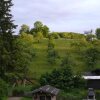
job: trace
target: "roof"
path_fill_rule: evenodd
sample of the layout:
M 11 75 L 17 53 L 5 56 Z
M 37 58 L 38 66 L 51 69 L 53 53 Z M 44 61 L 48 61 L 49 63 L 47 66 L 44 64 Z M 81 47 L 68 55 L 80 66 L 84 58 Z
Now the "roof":
M 96 69 L 90 72 L 85 72 L 83 76 L 84 79 L 100 79 L 100 69 Z
M 56 88 L 49 85 L 47 85 L 40 87 L 40 88 L 33 91 L 31 92 L 34 94 L 40 92 L 51 93 L 49 94 L 57 95 L 58 94 L 60 90 Z
M 83 76 L 84 79 L 100 79 L 100 76 Z

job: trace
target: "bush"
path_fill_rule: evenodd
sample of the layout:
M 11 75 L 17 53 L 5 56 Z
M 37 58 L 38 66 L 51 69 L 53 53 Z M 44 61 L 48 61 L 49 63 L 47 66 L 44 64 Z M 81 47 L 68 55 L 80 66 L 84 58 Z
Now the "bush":
M 40 80 L 40 84 L 43 85 L 49 84 L 56 87 L 65 91 L 67 91 L 77 88 L 84 88 L 85 86 L 84 82 L 81 78 L 81 77 L 76 75 L 76 76 L 73 74 L 71 69 L 70 66 L 63 66 L 62 68 L 53 70 L 51 73 L 47 73 L 41 76 Z
M 59 34 L 55 32 L 54 32 L 50 34 L 49 37 L 49 38 L 58 39 L 60 38 Z
M 0 80 L 0 100 L 1 100 L 8 95 L 8 86 L 1 78 Z
M 32 88 L 32 86 L 31 85 L 27 86 L 25 86 L 25 87 L 21 85 L 22 86 L 18 86 L 12 89 L 13 95 L 14 96 L 23 96 L 25 92 L 30 92 Z
M 57 57 L 58 59 L 58 53 L 55 49 L 55 44 L 53 39 L 49 39 L 48 48 L 48 53 L 47 58 L 48 56 L 48 62 L 51 64 L 55 64 L 56 62 Z
M 85 90 L 82 90 L 78 89 L 80 90 L 75 89 L 72 91 L 67 92 L 61 91 L 57 98 L 57 100 L 80 100 L 85 99 L 86 95 L 86 94 Z

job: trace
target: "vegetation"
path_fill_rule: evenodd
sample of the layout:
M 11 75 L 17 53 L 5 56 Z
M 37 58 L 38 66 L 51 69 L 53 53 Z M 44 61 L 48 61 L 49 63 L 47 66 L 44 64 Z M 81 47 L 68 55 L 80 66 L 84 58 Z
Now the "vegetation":
M 14 68 L 13 63 L 13 55 L 15 52 L 15 48 L 14 41 L 13 32 L 14 34 L 13 29 L 17 28 L 15 27 L 17 26 L 13 24 L 12 15 L 10 13 L 11 10 L 10 9 L 12 5 L 13 5 L 11 0 L 6 1 L 2 0 L 0 2 L 0 77 L 6 81 L 7 79 L 6 73 L 10 73 L 12 72 Z
M 19 34 L 25 33 L 29 33 L 30 29 L 28 25 L 23 24 L 21 27 L 21 30 L 20 28 Z
M 52 40 L 54 41 L 54 46 L 56 51 L 57 51 L 59 58 L 56 58 L 56 63 L 51 65 L 48 61 L 48 51 L 47 53 L 48 47 L 48 39 L 42 39 L 40 43 L 38 44 L 34 42 L 34 44 L 36 52 L 36 56 L 31 63 L 30 67 L 29 65 L 31 71 L 33 72 L 33 77 L 38 78 L 43 74 L 47 72 L 51 72 L 53 69 L 58 68 L 60 67 L 63 59 L 64 58 L 65 58 L 69 53 L 72 60 L 73 60 L 74 66 L 72 66 L 72 71 L 73 69 L 74 73 L 81 73 L 87 70 L 86 67 L 88 68 L 86 62 L 85 62 L 86 60 L 85 53 L 89 48 L 93 46 L 93 44 L 89 42 L 82 40 L 70 40 L 60 39 L 56 39 Z M 96 60 L 95 68 L 99 68 L 99 63 L 100 65 L 99 59 L 97 62 Z M 98 47 L 100 46 L 100 44 L 97 45 L 98 41 L 99 42 L 98 40 L 97 43 L 95 42 L 96 43 L 95 46 Z M 96 49 L 100 50 L 99 48 Z M 98 54 L 97 56 L 99 56 Z
M 0 80 L 0 100 L 3 100 L 1 99 L 6 98 L 4 97 L 8 95 L 8 87 L 6 83 L 1 79 Z
M 99 54 L 100 51 L 96 48 L 92 47 L 92 48 L 87 49 L 85 55 L 87 68 L 88 70 L 92 70 L 95 69 L 95 66 L 98 60 L 100 55 L 99 56 L 100 52 Z
M 69 90 L 73 89 L 74 87 L 74 89 L 76 88 L 80 88 L 84 87 L 82 88 L 86 87 L 84 85 L 84 83 L 81 77 L 81 76 L 73 74 L 73 72 L 71 68 L 71 63 L 68 58 L 64 58 L 64 60 L 63 60 L 60 68 L 58 69 L 53 70 L 51 73 L 47 73 L 41 76 L 40 80 L 40 84 L 43 85 L 49 84 L 56 87 L 66 91 Z
M 100 28 L 97 28 L 96 31 L 96 35 L 99 40 L 100 38 Z
M 39 33 L 39 36 L 40 36 L 39 32 L 40 34 L 41 32 L 42 36 L 47 37 L 49 32 L 49 28 L 45 25 L 43 25 L 43 23 L 39 21 L 37 21 L 34 23 L 34 27 L 30 30 L 30 34 L 31 34 L 35 37 L 37 37 Z
M 56 59 L 58 58 L 58 54 L 56 50 L 55 49 L 55 44 L 53 39 L 51 38 L 49 39 L 48 48 L 48 61 L 51 65 L 56 63 Z
M 14 31 L 12 30 L 16 28 L 16 26 L 13 22 L 10 8 L 11 8 L 12 5 L 13 7 L 12 0 L 1 0 L 0 3 L 0 99 L 3 100 L 4 97 L 7 96 L 8 92 L 8 85 L 13 91 L 13 93 L 18 94 L 24 93 L 26 91 L 31 91 L 33 85 L 34 89 L 37 86 L 42 85 L 49 84 L 57 87 L 65 91 L 61 94 L 64 98 L 69 97 L 69 100 L 78 99 L 76 94 L 70 91 L 73 90 L 81 91 L 81 89 L 84 89 L 84 82 L 81 76 L 82 73 L 86 71 L 91 70 L 98 68 L 99 68 L 100 62 L 100 29 L 98 28 L 97 27 L 96 32 L 93 36 L 92 31 L 88 34 L 86 35 L 78 33 L 68 32 L 50 32 L 49 28 L 41 22 L 40 21 L 36 21 L 33 28 L 32 29 L 27 25 L 23 24 L 20 29 L 19 34 L 17 37 L 13 35 Z M 23 100 L 28 100 L 28 97 L 27 99 L 23 98 Z M 81 96 L 85 94 L 80 94 Z M 77 89 L 79 88 L 80 90 Z M 73 96 L 71 95 L 74 94 Z

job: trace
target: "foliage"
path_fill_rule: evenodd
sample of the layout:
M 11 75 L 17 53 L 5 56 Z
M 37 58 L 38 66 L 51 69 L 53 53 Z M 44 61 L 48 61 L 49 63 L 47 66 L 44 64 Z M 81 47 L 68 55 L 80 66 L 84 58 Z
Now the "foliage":
M 97 28 L 96 31 L 96 33 L 95 33 L 98 39 L 100 39 L 100 28 Z
M 71 44 L 72 49 L 73 48 L 75 53 L 81 54 L 83 52 L 82 50 L 84 49 L 82 48 L 87 48 L 89 46 L 87 41 L 85 40 L 80 40 L 78 41 L 73 41 Z M 81 51 L 82 51 L 82 52 L 81 52 Z
M 28 25 L 23 24 L 21 27 L 19 34 L 25 33 L 29 33 L 30 29 Z
M 15 96 L 20 96 L 24 95 L 25 92 L 30 92 L 32 87 L 31 85 L 27 85 L 26 87 L 22 85 L 19 85 L 19 86 L 12 88 L 12 95 Z
M 23 33 L 23 34 L 20 35 L 18 39 L 17 37 L 16 44 L 18 48 L 17 52 L 15 56 L 16 60 L 15 64 L 16 68 L 15 66 L 16 70 L 15 68 L 16 72 L 15 73 L 20 76 L 22 77 L 26 77 L 29 76 L 30 72 L 29 67 L 30 63 L 34 57 L 35 56 L 35 52 L 33 42 L 33 36 L 32 35 Z
M 86 96 L 86 91 L 83 89 L 74 89 L 74 90 L 66 92 L 62 91 L 60 93 L 57 98 L 57 100 L 68 100 L 66 99 L 71 100 L 80 100 L 85 98 Z
M 67 59 L 67 63 L 64 63 L 62 67 L 58 69 L 53 70 L 50 74 L 48 73 L 45 74 L 41 76 L 40 81 L 41 85 L 49 84 L 58 88 L 66 91 L 69 90 L 73 89 L 74 88 L 80 88 L 78 87 L 82 88 L 83 87 L 84 89 L 85 85 L 84 87 L 84 82 L 82 78 L 80 77 L 82 76 L 74 75 L 72 70 L 71 67 L 71 63 L 70 65 Z M 76 81 L 77 80 L 79 81 Z
M 8 81 L 8 79 L 6 75 L 6 73 L 12 73 L 14 70 L 14 64 L 13 66 L 14 62 L 14 55 L 12 54 L 16 53 L 16 49 L 14 43 L 15 38 L 13 36 L 14 31 L 12 30 L 16 28 L 16 25 L 14 25 L 12 18 L 13 17 L 11 13 L 10 14 L 11 10 L 11 6 L 13 6 L 12 1 L 13 0 L 0 0 L 0 43 L 1 41 L 0 46 L 0 77 L 6 81 Z
M 6 96 L 8 95 L 8 86 L 1 78 L 0 81 L 0 100 L 1 100 Z
M 60 38 L 59 34 L 57 32 L 53 32 L 49 34 L 49 38 L 57 39 Z
M 63 32 L 59 33 L 58 31 L 58 33 L 61 38 L 70 39 L 85 39 L 85 35 L 83 34 L 71 32 Z
M 40 36 L 39 34 L 41 33 L 41 36 L 47 38 L 45 37 L 47 37 L 49 32 L 49 28 L 45 25 L 42 25 L 44 24 L 40 21 L 36 21 L 34 24 L 34 29 L 33 27 L 30 31 L 30 35 L 31 34 L 36 37 L 39 36 Z
M 93 47 L 92 47 L 88 49 L 87 49 L 85 53 L 85 57 L 86 65 L 89 67 L 86 69 L 90 70 L 93 70 L 94 69 L 100 55 L 100 53 L 97 48 Z
M 58 54 L 56 50 L 54 48 L 54 43 L 53 39 L 50 39 L 48 45 L 48 62 L 51 64 L 55 64 L 56 62 L 57 57 L 58 59 Z
M 87 34 L 86 39 L 88 41 L 92 41 L 97 37 L 95 35 L 91 34 Z
M 41 43 L 33 43 L 35 47 L 36 57 L 34 58 L 33 59 L 30 65 L 29 66 L 30 70 L 33 72 L 33 76 L 38 79 L 39 79 L 41 75 L 47 72 L 49 73 L 56 68 L 57 70 L 60 66 L 62 61 L 62 58 L 65 58 L 67 56 L 66 53 L 71 55 L 69 55 L 71 58 L 72 62 L 74 62 L 73 66 L 72 67 L 73 72 L 75 73 L 79 72 L 77 73 L 84 73 L 85 70 L 86 72 L 88 67 L 87 65 L 85 61 L 86 61 L 85 52 L 87 49 L 93 47 L 94 44 L 95 46 L 99 51 L 100 49 L 100 42 L 99 40 L 95 40 L 91 42 L 87 42 L 86 40 L 67 40 L 63 39 L 59 38 L 61 39 L 53 39 L 54 50 L 56 50 L 58 54 L 58 58 L 56 58 L 56 63 L 54 64 L 50 64 L 48 61 L 48 50 L 47 52 L 48 48 L 48 39 L 43 39 L 42 38 Z M 96 62 L 95 68 L 99 68 L 100 62 L 98 58 L 97 64 Z M 76 44 L 76 43 L 80 44 L 79 47 L 75 46 L 76 45 L 72 46 L 73 42 L 74 43 Z M 80 48 L 80 51 L 77 50 Z
M 65 67 L 68 66 L 72 67 L 73 63 L 73 60 L 71 59 L 69 54 L 67 54 L 65 58 L 63 58 L 61 63 L 61 67 Z
M 36 33 L 35 37 L 38 43 L 40 42 L 40 41 L 43 37 L 43 36 L 42 32 L 37 32 L 37 35 Z
M 45 37 L 48 37 L 49 31 L 49 27 L 45 25 L 44 25 L 42 29 L 43 33 L 44 38 Z
M 34 28 L 36 29 L 36 33 L 37 32 L 41 31 L 43 26 L 42 22 L 38 21 L 37 20 L 34 24 Z
M 71 38 L 68 33 L 58 33 L 61 38 Z

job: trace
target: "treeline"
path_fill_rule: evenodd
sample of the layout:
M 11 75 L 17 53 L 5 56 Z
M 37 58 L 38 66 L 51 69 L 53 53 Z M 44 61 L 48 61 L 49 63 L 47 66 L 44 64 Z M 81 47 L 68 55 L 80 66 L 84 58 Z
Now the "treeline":
M 36 21 L 34 24 L 33 28 L 29 29 L 31 28 L 27 25 L 25 24 L 22 25 L 20 30 L 19 33 L 20 34 L 25 33 L 33 35 L 36 39 L 37 37 L 38 43 L 40 39 L 45 38 L 51 38 L 52 37 L 54 39 L 62 38 L 67 39 L 88 39 L 86 40 L 100 39 L 100 28 L 97 28 L 94 34 L 93 31 L 90 31 L 85 34 L 78 33 L 72 32 L 50 32 L 50 30 L 48 26 L 43 24 L 41 21 Z
M 52 37 L 54 39 L 62 38 L 69 39 L 80 39 L 85 38 L 85 35 L 83 34 L 71 32 L 50 32 L 50 30 L 48 26 L 44 25 L 43 24 L 42 22 L 38 21 L 37 20 L 34 24 L 34 27 L 30 29 L 30 27 L 28 25 L 24 24 L 22 25 L 20 30 L 19 33 L 20 34 L 21 34 L 25 33 L 30 34 L 37 38 L 38 40 L 42 38 L 51 38 Z

